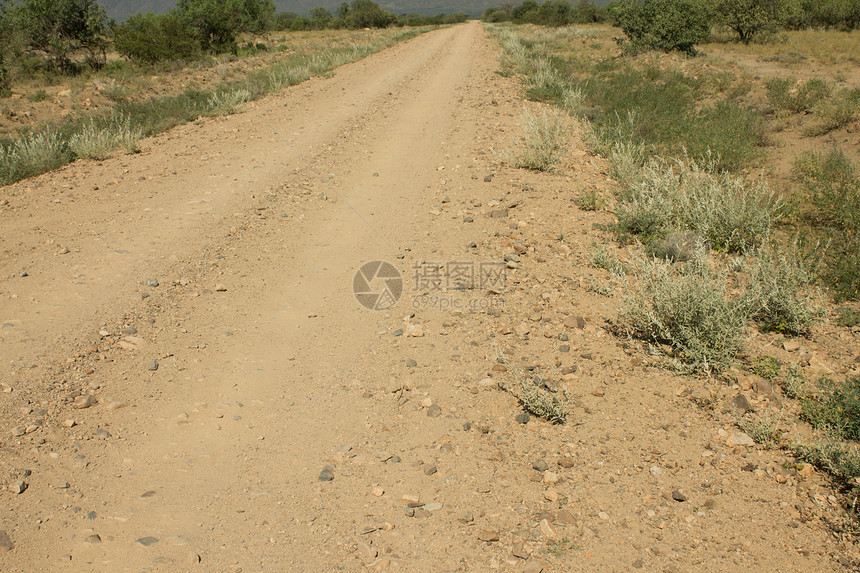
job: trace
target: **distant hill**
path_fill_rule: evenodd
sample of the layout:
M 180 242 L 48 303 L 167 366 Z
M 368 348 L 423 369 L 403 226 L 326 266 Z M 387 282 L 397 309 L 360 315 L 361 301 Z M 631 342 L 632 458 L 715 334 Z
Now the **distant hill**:
M 475 18 L 479 17 L 486 8 L 498 6 L 503 0 L 376 0 L 380 5 L 396 14 L 415 13 L 425 15 L 432 15 L 462 11 Z M 165 13 L 175 6 L 177 0 L 144 0 L 140 1 L 120 0 L 99 0 L 106 10 L 108 17 L 121 21 L 137 13 L 151 12 L 156 13 Z M 288 11 L 302 14 L 315 7 L 321 6 L 333 10 L 339 6 L 344 0 L 274 0 L 278 12 Z

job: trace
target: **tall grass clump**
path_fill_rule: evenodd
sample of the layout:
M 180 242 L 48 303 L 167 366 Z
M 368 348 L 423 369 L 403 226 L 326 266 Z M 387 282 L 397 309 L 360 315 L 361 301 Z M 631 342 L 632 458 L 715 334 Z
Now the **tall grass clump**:
M 728 297 L 722 277 L 709 267 L 705 250 L 699 250 L 690 262 L 680 267 L 664 261 L 646 260 L 641 263 L 641 277 L 633 292 L 624 301 L 620 316 L 621 322 L 631 333 L 641 338 L 669 346 L 673 356 L 682 370 L 701 372 L 719 371 L 731 363 L 744 341 L 746 333 L 746 312 L 742 305 Z
M 251 98 L 251 92 L 247 89 L 242 88 L 226 91 L 217 91 L 210 96 L 208 102 L 208 109 L 211 115 L 231 115 L 240 112 L 245 105 Z
M 141 129 L 132 125 L 130 117 L 121 115 L 111 118 L 104 127 L 98 125 L 92 119 L 69 138 L 69 148 L 75 157 L 100 160 L 108 158 L 115 149 L 122 148 L 127 153 L 134 153 L 138 151 L 137 143 L 143 136 Z
M 0 144 L 0 184 L 7 184 L 61 167 L 71 161 L 71 154 L 66 143 L 56 131 L 47 130 L 27 134 L 8 144 Z
M 522 168 L 543 171 L 547 171 L 560 159 L 562 151 L 566 142 L 565 123 L 563 115 L 558 109 L 543 109 L 538 112 L 524 110 L 521 124 L 525 133 L 522 149 L 514 159 L 515 166 Z
M 647 244 L 676 230 L 691 230 L 704 237 L 712 248 L 729 252 L 742 252 L 757 248 L 769 236 L 772 223 L 781 216 L 783 204 L 762 179 L 747 181 L 725 172 L 716 173 L 699 165 L 695 160 L 676 161 L 668 165 L 652 160 L 642 173 L 641 179 L 623 194 L 621 204 L 617 211 L 618 229 L 622 235 L 634 235 Z

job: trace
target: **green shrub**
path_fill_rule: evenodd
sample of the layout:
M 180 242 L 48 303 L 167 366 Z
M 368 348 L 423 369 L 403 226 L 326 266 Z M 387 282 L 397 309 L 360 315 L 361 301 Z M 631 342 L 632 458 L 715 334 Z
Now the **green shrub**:
M 5 63 L 3 54 L 0 51 L 0 98 L 5 98 L 11 96 L 11 89 L 9 81 L 8 72 Z
M 43 89 L 40 89 L 32 93 L 29 97 L 30 100 L 35 103 L 46 101 L 50 98 L 49 94 Z
M 762 249 L 748 260 L 748 266 L 750 281 L 747 292 L 744 296 L 751 317 L 763 331 L 775 331 L 794 336 L 810 334 L 812 325 L 824 315 L 820 296 L 810 286 L 814 278 L 814 269 L 810 270 L 796 248 L 777 250 L 771 247 Z
M 856 168 L 841 151 L 834 150 L 826 155 L 809 153 L 803 156 L 796 162 L 794 170 L 796 176 L 807 190 L 812 208 L 807 216 L 811 224 L 822 231 L 829 242 L 829 247 L 822 257 L 827 265 L 826 281 L 835 289 L 838 298 L 853 299 L 860 296 L 860 182 Z
M 809 398 L 803 402 L 801 412 L 803 417 L 817 429 L 828 429 L 841 439 L 860 440 L 860 376 L 853 376 L 840 383 L 826 378 L 822 379 L 817 383 L 821 394 Z
M 208 101 L 208 110 L 211 115 L 229 115 L 238 113 L 251 98 L 251 92 L 247 89 L 237 89 L 230 91 L 218 91 L 212 94 Z
M 711 24 L 711 15 L 706 3 L 693 0 L 621 0 L 610 9 L 616 23 L 636 47 L 669 51 L 695 52 L 695 46 L 709 37 Z
M 621 313 L 621 322 L 634 334 L 645 339 L 668 345 L 683 369 L 706 372 L 719 370 L 729 365 L 744 342 L 746 315 L 743 307 L 728 298 L 721 278 L 709 268 L 704 251 L 699 251 L 692 261 L 681 267 L 662 261 L 651 260 L 642 262 L 642 275 L 633 293 L 625 299 Z
M 830 87 L 825 81 L 815 78 L 799 84 L 792 79 L 776 77 L 768 81 L 766 85 L 768 100 L 775 109 L 792 113 L 802 113 L 810 110 L 830 95 Z
M 644 171 L 641 180 L 621 198 L 621 203 L 617 210 L 618 229 L 621 233 L 638 236 L 643 242 L 648 243 L 675 230 L 691 230 L 705 238 L 712 248 L 729 252 L 744 252 L 758 247 L 770 234 L 772 223 L 781 216 L 782 203 L 762 179 L 746 181 L 726 173 L 716 174 L 702 168 L 695 161 L 679 162 L 667 167 L 653 160 Z

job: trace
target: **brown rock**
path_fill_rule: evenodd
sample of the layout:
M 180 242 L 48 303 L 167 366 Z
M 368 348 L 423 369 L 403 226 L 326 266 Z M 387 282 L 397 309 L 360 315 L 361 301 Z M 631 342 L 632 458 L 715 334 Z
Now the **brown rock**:
M 14 547 L 13 543 L 8 535 L 5 531 L 0 530 L 0 551 L 6 552 L 7 551 L 11 551 Z
M 564 326 L 568 328 L 572 328 L 583 329 L 586 323 L 585 319 L 581 316 L 568 316 L 564 321 Z
M 576 518 L 569 510 L 563 509 L 557 513 L 556 518 L 556 522 L 558 523 L 571 525 L 576 524 Z
M 479 540 L 487 543 L 499 541 L 499 535 L 498 531 L 490 530 L 483 530 L 478 532 L 477 536 Z
M 572 468 L 575 464 L 575 458 L 568 456 L 564 456 L 557 461 L 558 465 L 564 468 Z
M 77 409 L 85 409 L 95 405 L 97 403 L 95 398 L 91 395 L 80 395 L 75 398 L 73 402 L 72 406 Z

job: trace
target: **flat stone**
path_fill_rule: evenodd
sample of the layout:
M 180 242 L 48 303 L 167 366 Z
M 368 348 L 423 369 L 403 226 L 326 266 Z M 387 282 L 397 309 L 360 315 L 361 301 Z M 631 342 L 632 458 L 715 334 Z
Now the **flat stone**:
M 730 447 L 738 446 L 749 447 L 753 447 L 755 444 L 754 440 L 749 436 L 742 432 L 734 432 L 730 434 L 726 441 L 726 445 Z
M 86 543 L 94 544 L 101 543 L 101 537 L 97 534 L 93 534 L 86 537 L 85 540 Z
M 157 360 L 153 359 L 147 363 L 147 370 L 150 371 L 157 371 L 159 367 L 159 364 Z
M 560 467 L 569 469 L 575 465 L 575 458 L 568 456 L 566 456 L 559 459 L 557 463 Z
M 518 414 L 515 419 L 521 424 L 526 424 L 530 421 L 530 416 L 527 412 L 523 412 L 523 413 Z
M 424 471 L 425 474 L 429 476 L 434 474 L 437 473 L 437 469 L 434 463 L 429 465 L 425 466 Z
M 423 507 L 428 511 L 437 511 L 442 509 L 443 505 L 441 502 L 432 502 L 427 504 Z
M 140 538 L 135 541 L 144 547 L 148 547 L 154 544 L 158 543 L 158 539 L 154 537 L 150 536 Z
M 577 521 L 575 516 L 568 510 L 562 508 L 556 515 L 556 522 L 569 525 L 576 524 Z
M 16 426 L 11 429 L 11 434 L 15 437 L 20 437 L 25 435 L 26 433 L 26 427 L 22 425 L 18 425 L 20 426 Z
M 680 490 L 674 490 L 671 495 L 672 499 L 678 502 L 683 502 L 687 501 L 687 496 Z
M 483 530 L 478 532 L 477 537 L 479 540 L 487 543 L 499 541 L 499 535 L 498 531 L 490 530 Z
M 78 409 L 84 409 L 89 408 L 93 406 L 97 403 L 93 395 L 80 395 L 75 398 L 73 402 L 72 407 Z
M 549 466 L 546 461 L 542 459 L 539 459 L 532 463 L 533 470 L 534 469 L 541 472 L 548 470 Z
M 436 404 L 432 404 L 427 410 L 427 416 L 430 417 L 437 417 L 441 415 L 442 411 L 441 407 Z
M 0 530 L 0 551 L 6 552 L 13 550 L 14 546 L 8 534 L 4 531 Z
M 584 329 L 586 323 L 585 319 L 581 316 L 570 316 L 565 319 L 563 323 L 565 327 L 570 328 Z

